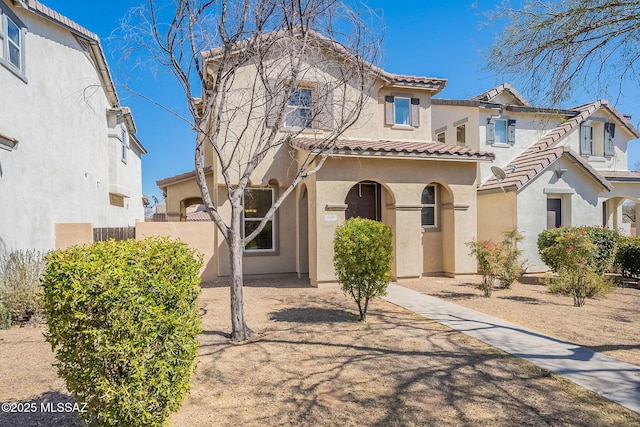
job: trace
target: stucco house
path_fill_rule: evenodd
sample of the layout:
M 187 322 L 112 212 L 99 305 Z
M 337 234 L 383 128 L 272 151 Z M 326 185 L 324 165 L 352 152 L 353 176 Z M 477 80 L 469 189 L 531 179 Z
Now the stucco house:
M 501 240 L 501 234 L 506 228 L 515 227 L 526 236 L 521 246 L 527 259 L 529 272 L 547 271 L 538 254 L 536 242 L 538 234 L 546 228 L 586 225 L 619 229 L 623 228 L 621 204 L 626 199 L 638 201 L 640 197 L 640 173 L 628 170 L 627 147 L 629 142 L 640 137 L 640 133 L 630 122 L 630 117 L 622 114 L 610 103 L 600 100 L 565 110 L 529 106 L 526 100 L 510 85 L 504 84 L 468 100 L 432 99 L 433 137 L 443 143 L 493 152 L 495 156 L 494 164 L 481 164 L 479 168 L 478 209 L 478 239 Z
M 316 173 L 305 178 L 281 207 L 273 220 L 258 237 L 244 249 L 244 274 L 293 273 L 308 275 L 313 286 L 335 283 L 333 264 L 333 238 L 336 227 L 351 217 L 359 216 L 384 222 L 392 227 L 394 243 L 393 277 L 397 280 L 411 279 L 427 275 L 450 275 L 476 273 L 476 263 L 464 243 L 477 236 L 477 163 L 491 162 L 494 156 L 486 151 L 434 142 L 432 138 L 431 97 L 444 89 L 446 79 L 402 75 L 379 71 L 374 89 L 365 94 L 365 103 L 357 123 L 340 136 L 331 150 L 324 166 Z M 298 157 L 317 150 L 317 141 L 332 130 L 320 116 L 304 123 L 305 131 L 299 132 L 300 116 L 289 116 L 276 131 L 286 134 L 296 128 L 295 137 L 268 157 L 251 177 L 252 188 L 245 193 L 243 227 L 248 232 L 275 197 L 292 183 L 289 171 Z M 168 221 L 186 221 L 187 206 L 203 203 L 193 171 L 157 181 L 166 197 Z M 318 97 L 314 93 L 319 84 L 312 75 L 327 77 L 323 70 L 305 73 L 307 81 L 300 82 L 287 104 L 292 115 L 301 114 L 301 109 L 315 110 Z M 216 156 L 209 152 L 204 161 L 214 204 L 222 215 L 229 217 L 229 204 Z M 217 277 L 230 275 L 228 249 L 220 232 L 211 236 L 215 241 L 214 272 Z M 301 106 L 300 99 L 307 102 Z
M 141 156 L 147 152 L 136 136 L 136 128 L 130 109 L 121 106 L 98 36 L 35 0 L 0 0 L 0 163 L 0 249 L 10 250 L 23 248 L 50 249 L 55 247 L 56 223 L 86 223 L 96 227 L 133 226 L 136 220 L 144 220 L 141 184 Z

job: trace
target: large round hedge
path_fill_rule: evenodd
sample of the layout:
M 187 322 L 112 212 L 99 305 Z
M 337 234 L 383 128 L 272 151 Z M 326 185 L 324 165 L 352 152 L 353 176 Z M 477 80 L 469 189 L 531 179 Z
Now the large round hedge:
M 47 339 L 56 355 L 58 372 L 78 402 L 85 403 L 87 412 L 80 414 L 88 424 L 100 426 L 161 426 L 171 413 L 179 408 L 189 387 L 198 347 L 196 337 L 201 330 L 197 300 L 199 292 L 199 270 L 203 262 L 184 243 L 158 238 L 143 240 L 109 241 L 49 253 L 43 279 L 45 311 L 48 327 Z

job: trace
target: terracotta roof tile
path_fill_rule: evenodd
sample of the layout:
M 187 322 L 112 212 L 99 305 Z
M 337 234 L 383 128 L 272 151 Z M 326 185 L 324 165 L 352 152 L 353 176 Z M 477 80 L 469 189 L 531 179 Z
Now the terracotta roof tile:
M 568 147 L 563 146 L 551 148 L 534 150 L 529 149 L 508 164 L 516 168 L 505 167 L 506 178 L 500 182 L 494 177 L 491 177 L 479 187 L 479 191 L 485 191 L 511 188 L 517 191 L 523 187 L 551 164 L 564 155 L 568 155 L 591 176 L 606 189 L 610 191 L 613 187 L 602 174 L 594 169 L 589 163 L 584 160 L 576 153 Z
M 156 181 L 156 185 L 161 188 L 167 187 L 168 185 L 193 178 L 197 175 L 195 170 L 180 174 L 170 177 L 159 180 Z M 206 167 L 204 170 L 205 174 L 212 172 L 213 168 L 211 167 Z
M 528 102 L 517 90 L 507 83 L 504 83 L 497 86 L 486 91 L 481 94 L 470 99 L 476 101 L 490 102 L 499 95 L 504 92 L 508 92 L 517 100 L 519 105 L 524 106 L 528 106 Z
M 380 156 L 388 155 L 394 157 L 432 158 L 461 159 L 466 159 L 480 161 L 489 161 L 495 158 L 494 154 L 489 152 L 473 150 L 466 147 L 461 147 L 449 144 L 430 142 L 418 142 L 375 140 L 352 140 L 342 139 L 336 141 L 329 151 L 331 155 L 361 155 Z M 308 151 L 317 150 L 325 141 L 312 138 L 297 138 L 290 142 L 292 146 Z

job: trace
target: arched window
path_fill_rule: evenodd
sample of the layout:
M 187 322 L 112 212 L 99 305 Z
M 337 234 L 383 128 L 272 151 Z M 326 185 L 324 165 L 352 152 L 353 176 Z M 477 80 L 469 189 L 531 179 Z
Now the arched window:
M 421 224 L 423 228 L 433 228 L 437 227 L 437 205 L 438 201 L 437 186 L 432 184 L 425 187 L 422 192 L 421 199 L 422 208 L 421 211 Z

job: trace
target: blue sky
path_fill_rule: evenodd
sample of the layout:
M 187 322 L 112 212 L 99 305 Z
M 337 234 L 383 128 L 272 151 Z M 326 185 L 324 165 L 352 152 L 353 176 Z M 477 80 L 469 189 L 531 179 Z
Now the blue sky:
M 449 82 L 447 88 L 438 97 L 462 99 L 476 95 L 502 82 L 503 78 L 485 70 L 483 51 L 487 50 L 499 28 L 485 25 L 485 13 L 495 8 L 503 0 L 368 0 L 369 6 L 381 14 L 386 27 L 383 45 L 383 69 L 395 73 L 446 78 Z M 160 102 L 177 111 L 185 111 L 184 95 L 167 74 L 160 70 L 131 69 L 130 65 L 121 61 L 115 29 L 130 8 L 140 4 L 142 0 L 117 0 L 106 2 L 88 2 L 84 0 L 41 0 L 41 2 L 97 34 L 100 38 L 115 81 Z M 160 108 L 121 87 L 118 90 L 122 105 L 131 107 L 138 129 L 138 136 L 150 153 L 143 157 L 143 193 L 161 199 L 161 193 L 155 184 L 156 180 L 193 170 L 193 151 L 195 136 L 188 125 Z M 616 107 L 624 113 L 632 114 L 636 125 L 640 116 L 640 106 L 637 99 L 638 91 L 634 91 L 619 101 Z M 577 95 L 567 106 L 575 105 L 601 98 L 614 98 L 603 93 Z M 629 146 L 630 166 L 640 160 L 640 143 L 634 142 Z

